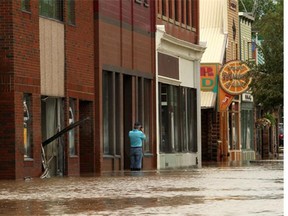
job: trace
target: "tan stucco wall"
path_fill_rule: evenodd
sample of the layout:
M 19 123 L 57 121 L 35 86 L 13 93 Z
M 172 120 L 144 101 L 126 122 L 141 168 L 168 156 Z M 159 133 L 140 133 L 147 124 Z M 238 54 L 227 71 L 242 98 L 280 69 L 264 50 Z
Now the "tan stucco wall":
M 63 97 L 64 95 L 64 25 L 55 21 L 39 17 L 39 21 L 40 47 L 40 60 L 41 82 L 41 94 L 44 95 Z

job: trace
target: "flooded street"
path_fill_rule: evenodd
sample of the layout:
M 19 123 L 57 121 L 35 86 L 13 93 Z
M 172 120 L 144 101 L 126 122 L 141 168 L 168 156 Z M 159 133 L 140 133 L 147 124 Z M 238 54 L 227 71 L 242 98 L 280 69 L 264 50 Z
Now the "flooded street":
M 99 177 L 71 177 L 43 179 L 0 181 L 0 215 L 133 215 L 137 214 L 148 215 L 181 215 L 204 216 L 211 215 L 220 216 L 241 215 L 245 216 L 249 215 L 253 216 L 258 215 L 279 216 L 284 214 L 284 182 L 283 163 L 257 163 L 241 166 L 218 166 L 214 165 L 204 166 L 200 169 L 169 171 L 124 172 Z

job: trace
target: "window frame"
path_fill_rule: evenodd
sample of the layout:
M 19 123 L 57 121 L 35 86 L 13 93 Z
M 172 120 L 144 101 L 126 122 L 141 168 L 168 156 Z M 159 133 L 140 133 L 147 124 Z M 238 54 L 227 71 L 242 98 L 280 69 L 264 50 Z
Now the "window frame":
M 74 0 L 67 0 L 67 16 L 68 24 L 72 25 L 76 25 L 76 11 L 75 9 L 76 5 L 76 1 Z
M 196 89 L 186 87 L 170 85 L 163 83 L 159 83 L 159 122 L 160 128 L 159 126 L 160 148 L 159 147 L 160 153 L 178 153 L 197 152 L 197 118 Z
M 30 0 L 21 0 L 21 10 L 27 12 L 31 12 L 31 5 Z
M 70 157 L 77 156 L 78 154 L 78 148 L 77 135 L 78 129 L 76 128 L 74 128 L 68 132 L 68 137 L 69 151 L 69 155 Z M 77 120 L 77 115 L 76 117 L 77 111 L 77 100 L 74 98 L 69 98 L 69 114 L 68 112 L 69 116 L 69 125 L 75 123 Z M 70 117 L 70 111 L 72 115 Z
M 24 155 L 24 159 L 34 158 L 33 157 L 33 145 L 32 126 L 32 94 L 28 93 L 23 93 L 23 100 L 22 98 L 23 106 L 23 112 L 24 110 L 23 117 L 23 141 Z
M 39 13 L 41 16 L 56 20 L 61 21 L 63 21 L 64 17 L 63 13 L 64 9 L 64 0 L 40 0 L 39 3 Z M 49 10 L 48 8 L 49 4 L 51 8 Z M 44 5 L 45 4 L 47 5 Z

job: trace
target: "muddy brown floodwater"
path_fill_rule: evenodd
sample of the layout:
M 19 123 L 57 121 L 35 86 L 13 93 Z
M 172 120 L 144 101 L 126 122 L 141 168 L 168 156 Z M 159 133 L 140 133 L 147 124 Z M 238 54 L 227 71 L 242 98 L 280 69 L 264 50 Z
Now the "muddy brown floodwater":
M 122 172 L 100 176 L 74 177 L 60 177 L 45 179 L 18 180 L 0 181 L 0 215 L 137 215 L 159 215 L 226 216 L 259 216 L 279 216 L 284 215 L 284 180 L 283 163 L 258 163 L 232 166 L 207 165 L 200 169 L 160 171 Z

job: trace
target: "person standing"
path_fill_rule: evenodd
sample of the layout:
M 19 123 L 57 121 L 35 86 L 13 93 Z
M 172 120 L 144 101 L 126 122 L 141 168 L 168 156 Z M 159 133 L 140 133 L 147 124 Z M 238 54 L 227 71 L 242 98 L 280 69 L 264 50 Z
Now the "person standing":
M 136 122 L 134 125 L 134 129 L 129 132 L 130 144 L 130 167 L 131 171 L 140 171 L 142 166 L 142 159 L 143 155 L 142 148 L 143 140 L 145 140 L 146 139 L 146 135 L 144 133 L 143 128 L 140 122 Z

